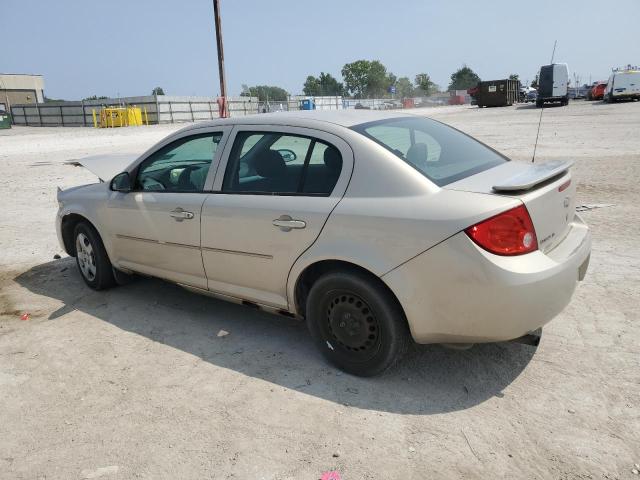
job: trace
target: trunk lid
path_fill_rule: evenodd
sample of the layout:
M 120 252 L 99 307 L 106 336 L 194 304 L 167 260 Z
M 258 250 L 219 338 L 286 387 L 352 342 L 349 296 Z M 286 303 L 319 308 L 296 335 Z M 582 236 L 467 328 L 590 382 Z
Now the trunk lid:
M 545 253 L 551 250 L 562 241 L 568 232 L 575 213 L 576 183 L 572 181 L 570 169 L 572 161 L 553 161 L 539 164 L 511 161 L 442 187 L 447 189 L 503 196 L 521 200 L 527 208 L 535 228 L 539 249 Z

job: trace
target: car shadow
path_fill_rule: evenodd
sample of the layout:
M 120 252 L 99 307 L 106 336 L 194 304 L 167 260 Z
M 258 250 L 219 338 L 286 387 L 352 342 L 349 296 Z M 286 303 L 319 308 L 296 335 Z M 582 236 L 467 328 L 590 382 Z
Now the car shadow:
M 640 100 L 628 99 L 620 99 L 610 103 L 603 100 L 597 100 L 590 103 L 595 106 L 603 106 L 620 104 L 629 103 L 633 103 Z
M 537 107 L 535 103 L 536 102 L 532 103 L 520 104 L 516 106 L 517 111 L 518 110 L 527 109 L 539 110 L 543 107 Z M 556 103 L 545 103 L 544 105 L 544 109 L 557 108 L 563 107 L 565 106 L 558 102 L 554 102 Z
M 205 362 L 277 385 L 336 403 L 364 409 L 409 414 L 434 414 L 467 409 L 495 396 L 502 397 L 501 391 L 518 377 L 531 360 L 535 352 L 535 347 L 514 343 L 477 345 L 467 350 L 453 350 L 435 345 L 415 345 L 399 365 L 382 375 L 374 378 L 360 378 L 345 374 L 328 365 L 313 345 L 303 322 L 192 293 L 180 287 L 157 279 L 141 278 L 128 285 L 97 293 L 85 286 L 71 257 L 36 266 L 16 277 L 14 281 L 31 292 L 58 300 L 62 303 L 61 307 L 46 316 L 51 322 L 70 312 L 78 310 L 120 328 L 198 357 Z M 229 335 L 218 337 L 220 330 L 228 331 Z

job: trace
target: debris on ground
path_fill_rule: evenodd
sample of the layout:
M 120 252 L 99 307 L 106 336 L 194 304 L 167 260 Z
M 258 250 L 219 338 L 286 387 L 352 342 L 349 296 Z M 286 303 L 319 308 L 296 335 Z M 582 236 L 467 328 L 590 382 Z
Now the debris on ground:
M 578 212 L 582 212 L 600 208 L 604 208 L 611 207 L 615 206 L 615 204 L 581 204 L 583 205 L 576 206 L 575 210 Z
M 224 337 L 230 334 L 229 333 L 229 332 L 225 330 L 221 329 L 217 334 L 217 337 Z
M 53 257 L 55 260 L 60 259 L 61 259 L 61 256 L 59 254 L 55 254 Z
M 31 314 L 27 312 L 24 312 L 20 317 L 20 318 L 22 321 L 26 321 L 30 320 Z
M 106 467 L 101 467 L 94 470 L 82 470 L 81 474 L 81 478 L 86 479 L 93 479 L 98 478 L 109 475 L 118 474 L 119 466 L 108 466 Z

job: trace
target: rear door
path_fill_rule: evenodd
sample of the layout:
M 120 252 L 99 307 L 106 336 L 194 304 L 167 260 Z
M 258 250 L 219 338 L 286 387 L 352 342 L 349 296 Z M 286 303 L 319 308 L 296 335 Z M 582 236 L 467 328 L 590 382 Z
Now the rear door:
M 210 290 L 224 294 L 282 308 L 287 308 L 286 286 L 288 274 L 294 262 L 318 237 L 330 213 L 344 195 L 353 167 L 353 154 L 347 143 L 332 134 L 311 129 L 291 127 L 242 125 L 235 128 L 231 139 L 227 144 L 214 184 L 213 192 L 205 201 L 202 212 L 202 256 Z
M 554 69 L 553 65 L 546 65 L 541 67 L 539 76 L 538 97 L 543 98 L 549 98 L 553 96 L 554 86 Z
M 622 72 L 618 72 L 614 74 L 613 91 L 613 96 L 624 96 L 631 95 L 640 96 L 640 72 L 628 71 L 624 71 Z
M 567 95 L 568 91 L 568 70 L 565 64 L 554 64 L 553 67 L 553 97 L 561 97 Z

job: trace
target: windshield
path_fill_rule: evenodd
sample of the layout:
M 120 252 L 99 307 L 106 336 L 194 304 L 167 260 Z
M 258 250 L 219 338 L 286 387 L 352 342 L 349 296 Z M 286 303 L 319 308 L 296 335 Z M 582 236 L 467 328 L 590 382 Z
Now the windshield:
M 438 186 L 443 186 L 483 171 L 508 161 L 505 157 L 479 142 L 464 134 L 439 122 L 426 118 L 412 117 L 410 118 L 393 118 L 357 125 L 353 129 L 385 147 L 417 170 Z

